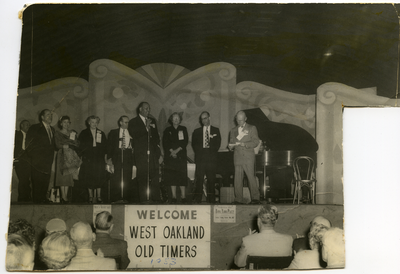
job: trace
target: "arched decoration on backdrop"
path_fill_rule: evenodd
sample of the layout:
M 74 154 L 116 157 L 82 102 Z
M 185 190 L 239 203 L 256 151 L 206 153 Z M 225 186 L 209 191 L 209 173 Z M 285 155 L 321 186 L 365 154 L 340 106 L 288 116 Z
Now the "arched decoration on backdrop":
M 343 204 L 343 150 L 342 143 L 343 139 L 342 128 L 343 130 L 342 116 L 343 106 L 377 106 L 379 105 L 396 106 L 396 100 L 376 95 L 376 88 L 357 89 L 338 83 L 331 82 L 321 85 L 317 90 L 317 106 L 316 129 L 316 139 L 319 145 L 319 149 L 317 153 L 317 164 L 316 175 L 317 179 L 316 196 L 316 200 L 317 204 Z
M 52 125 L 56 126 L 58 118 L 64 115 L 70 116 L 72 124 L 72 128 L 78 131 L 82 130 L 85 126 L 84 121 L 88 114 L 87 103 L 87 99 L 89 91 L 89 85 L 87 81 L 81 78 L 73 77 L 67 77 L 58 79 L 33 87 L 21 89 L 18 90 L 17 107 L 16 128 L 19 129 L 19 124 L 22 120 L 26 119 L 32 124 L 38 123 L 38 115 L 40 111 L 47 108 L 53 111 L 53 120 Z
M 167 126 L 167 119 L 174 112 L 183 112 L 183 118 L 182 125 L 186 126 L 190 134 L 195 128 L 200 126 L 198 118 L 201 112 L 205 110 L 211 113 L 213 124 L 221 129 L 223 140 L 221 147 L 227 147 L 227 135 L 232 124 L 227 123 L 235 113 L 235 102 L 236 68 L 230 64 L 221 62 L 209 64 L 194 71 L 190 71 L 180 66 L 172 64 L 158 63 L 147 65 L 134 70 L 111 60 L 101 59 L 94 62 L 90 65 L 89 80 L 90 84 L 89 107 L 90 112 L 99 116 L 104 122 L 104 128 L 106 132 L 117 126 L 116 122 L 121 115 L 126 115 L 130 118 L 136 117 L 136 108 L 141 101 L 148 101 L 151 106 L 151 114 L 158 120 L 160 135 Z M 188 154 L 192 154 L 190 145 Z
M 281 90 L 258 83 L 250 81 L 237 83 L 236 90 L 238 109 L 246 109 L 259 107 L 270 121 L 296 125 L 304 129 L 315 138 L 315 95 L 305 95 L 297 94 Z

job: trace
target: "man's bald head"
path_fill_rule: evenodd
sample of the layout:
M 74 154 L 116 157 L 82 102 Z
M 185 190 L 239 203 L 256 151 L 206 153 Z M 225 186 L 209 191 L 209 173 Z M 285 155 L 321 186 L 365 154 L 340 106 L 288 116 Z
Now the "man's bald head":
M 95 235 L 92 230 L 92 229 L 88 223 L 81 222 L 77 222 L 71 229 L 70 233 L 71 237 L 78 249 L 87 248 L 91 248 L 92 244 L 95 239 Z
M 245 123 L 247 119 L 247 117 L 244 111 L 239 111 L 238 113 L 237 111 L 236 117 L 236 121 L 238 125 L 239 126 L 243 126 Z

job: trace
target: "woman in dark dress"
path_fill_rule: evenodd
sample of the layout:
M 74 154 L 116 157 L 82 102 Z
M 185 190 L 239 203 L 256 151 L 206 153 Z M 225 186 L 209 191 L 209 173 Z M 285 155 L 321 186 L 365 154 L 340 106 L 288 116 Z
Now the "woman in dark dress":
M 79 175 L 79 180 L 81 185 L 88 188 L 89 196 L 89 203 L 93 203 L 93 197 L 96 197 L 98 202 L 102 204 L 101 193 L 101 188 L 106 180 L 106 174 L 105 167 L 107 162 L 106 151 L 107 145 L 106 136 L 103 131 L 102 131 L 97 128 L 100 118 L 93 115 L 86 119 L 87 128 L 81 132 L 78 139 L 80 142 L 80 146 L 82 153 L 82 163 Z
M 186 147 L 188 143 L 188 135 L 186 127 L 180 125 L 182 119 L 180 115 L 175 112 L 170 117 L 168 121 L 172 125 L 165 129 L 163 135 L 164 163 L 164 180 L 167 185 L 171 186 L 172 198 L 169 202 L 176 203 L 176 187 L 179 186 L 181 191 L 181 202 L 186 203 L 185 191 L 187 183 L 187 154 Z
M 77 150 L 79 146 L 79 142 L 77 139 L 77 132 L 73 130 L 70 130 L 70 124 L 71 124 L 69 116 L 62 116 L 58 122 L 59 131 L 55 131 L 55 143 L 58 150 L 56 158 L 56 163 L 55 186 L 59 186 L 61 191 L 61 203 L 68 203 L 68 188 L 74 186 L 74 179 L 77 180 L 79 168 L 82 162 L 77 153 Z

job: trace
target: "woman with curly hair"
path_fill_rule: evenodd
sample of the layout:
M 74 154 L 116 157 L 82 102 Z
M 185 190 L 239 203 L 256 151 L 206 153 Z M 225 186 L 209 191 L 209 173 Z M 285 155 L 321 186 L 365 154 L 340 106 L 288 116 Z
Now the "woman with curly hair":
M 50 270 L 60 270 L 64 268 L 69 264 L 71 260 L 76 254 L 77 250 L 75 245 L 72 240 L 66 232 L 54 232 L 44 238 L 40 246 L 39 251 L 39 256 L 41 260 L 45 263 Z
M 325 218 L 321 216 L 316 216 L 311 223 L 310 231 L 308 235 L 308 241 L 310 249 L 305 249 L 294 251 L 295 256 L 288 268 L 289 269 L 317 269 L 322 267 L 320 263 L 320 255 L 319 248 L 320 250 L 321 237 L 331 226 L 330 221 Z

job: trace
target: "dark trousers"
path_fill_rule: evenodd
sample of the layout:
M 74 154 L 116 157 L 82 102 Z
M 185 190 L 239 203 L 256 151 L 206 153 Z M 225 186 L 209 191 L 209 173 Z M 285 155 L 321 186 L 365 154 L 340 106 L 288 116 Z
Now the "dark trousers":
M 153 164 L 150 164 L 149 179 L 149 188 L 150 192 L 149 195 L 149 199 L 156 202 L 161 202 L 161 196 L 159 178 L 159 166 L 158 162 L 153 162 Z M 137 176 L 138 186 L 139 198 L 140 202 L 144 202 L 148 200 L 147 196 L 147 192 L 148 170 L 147 165 L 145 166 L 141 166 L 137 167 Z
M 15 163 L 15 171 L 18 177 L 19 182 L 18 185 L 18 201 L 21 202 L 26 202 L 31 200 L 31 188 L 30 184 L 31 170 L 30 164 L 27 161 L 21 160 L 19 162 Z
M 50 168 L 48 173 L 39 171 L 33 167 L 32 166 L 31 176 L 33 191 L 33 202 L 36 203 L 42 203 L 48 198 L 46 197 L 50 179 Z
M 216 163 L 209 161 L 200 163 L 196 163 L 196 184 L 194 194 L 194 200 L 197 202 L 201 202 L 203 193 L 204 175 L 205 175 L 207 179 L 207 200 L 210 204 L 215 202 L 215 194 L 216 172 Z

